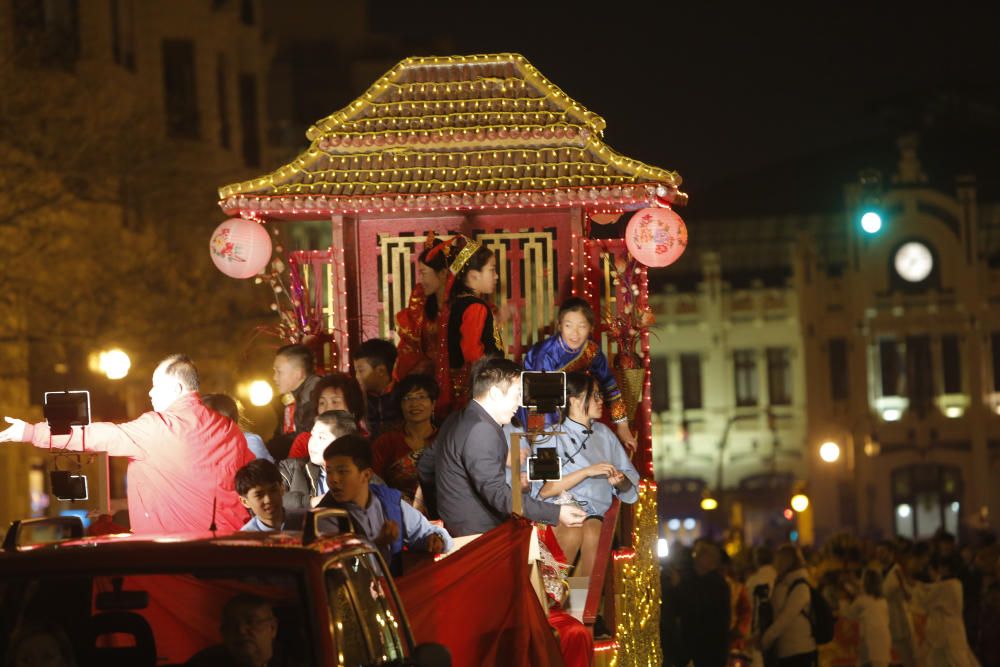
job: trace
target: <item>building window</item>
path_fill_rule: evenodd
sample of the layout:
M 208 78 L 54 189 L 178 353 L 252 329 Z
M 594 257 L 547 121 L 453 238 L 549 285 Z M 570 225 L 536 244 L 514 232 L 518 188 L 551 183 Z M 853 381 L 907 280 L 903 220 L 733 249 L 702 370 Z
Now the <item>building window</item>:
M 71 69 L 80 56 L 79 9 L 77 0 L 12 0 L 12 19 L 16 61 L 23 66 L 39 66 Z
M 689 353 L 680 355 L 682 388 L 682 406 L 684 410 L 699 409 L 703 407 L 702 391 L 701 362 L 700 356 L 696 353 Z
M 879 341 L 879 348 L 881 379 L 881 396 L 897 396 L 901 395 L 900 389 L 901 379 L 899 352 L 895 339 L 887 338 Z
M 222 147 L 228 149 L 231 145 L 228 96 L 228 68 L 225 55 L 220 53 L 217 57 L 217 70 L 216 74 L 217 92 L 218 111 L 220 132 L 219 142 Z
M 907 365 L 906 370 L 907 384 L 907 390 L 910 406 L 919 412 L 929 409 L 935 395 L 930 337 L 925 335 L 923 336 L 911 336 L 906 338 L 906 351 Z
M 769 404 L 774 405 L 791 405 L 793 401 L 792 396 L 792 381 L 790 359 L 791 353 L 789 348 L 768 348 L 766 351 L 767 361 Z
M 993 392 L 1000 392 L 1000 332 L 994 332 L 991 336 L 991 340 L 993 368 Z
M 114 62 L 130 71 L 135 71 L 134 20 L 134 0 L 110 0 L 112 52 Z
M 962 379 L 961 356 L 958 335 L 946 335 L 941 338 L 942 357 L 943 394 L 962 394 Z
M 195 140 L 200 136 L 195 67 L 194 45 L 191 40 L 164 40 L 162 46 L 164 77 L 164 90 L 168 136 Z
M 828 356 L 830 379 L 830 391 L 832 400 L 839 401 L 844 401 L 848 399 L 848 391 L 849 383 L 847 345 L 846 339 L 842 338 L 829 339 Z
M 656 413 L 670 411 L 669 378 L 669 366 L 667 357 L 652 357 L 650 360 L 650 379 L 651 405 L 652 411 Z
M 242 147 L 245 164 L 250 167 L 260 167 L 260 138 L 257 101 L 257 85 L 256 78 L 251 74 L 240 74 L 239 81 L 240 111 L 242 134 Z
M 255 9 L 253 0 L 242 0 L 240 7 L 240 15 L 241 21 L 244 25 L 251 26 L 255 24 Z
M 733 354 L 734 364 L 735 395 L 736 405 L 740 407 L 754 406 L 758 405 L 758 384 L 756 355 L 754 350 L 746 349 L 742 350 L 735 350 Z

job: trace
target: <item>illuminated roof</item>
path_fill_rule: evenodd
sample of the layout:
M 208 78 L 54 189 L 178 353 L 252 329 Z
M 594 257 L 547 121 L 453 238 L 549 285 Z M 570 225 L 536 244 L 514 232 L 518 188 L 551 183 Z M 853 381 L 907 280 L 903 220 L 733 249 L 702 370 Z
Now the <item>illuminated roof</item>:
M 310 148 L 292 162 L 265 176 L 220 188 L 221 207 L 229 214 L 248 213 L 274 218 L 314 217 L 317 213 L 353 213 L 365 211 L 530 208 L 542 207 L 639 208 L 657 201 L 684 204 L 680 175 L 622 156 L 601 141 L 605 120 L 578 104 L 540 74 L 524 57 L 514 54 L 405 59 L 350 105 L 309 128 Z

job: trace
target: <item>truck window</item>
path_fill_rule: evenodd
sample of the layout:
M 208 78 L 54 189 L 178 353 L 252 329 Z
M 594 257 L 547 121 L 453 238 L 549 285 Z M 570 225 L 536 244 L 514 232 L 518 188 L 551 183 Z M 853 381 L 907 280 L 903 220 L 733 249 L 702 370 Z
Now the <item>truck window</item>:
M 326 584 L 330 607 L 336 631 L 336 649 L 338 653 L 338 664 L 347 665 L 365 665 L 370 662 L 364 634 L 344 573 L 337 565 L 326 571 Z

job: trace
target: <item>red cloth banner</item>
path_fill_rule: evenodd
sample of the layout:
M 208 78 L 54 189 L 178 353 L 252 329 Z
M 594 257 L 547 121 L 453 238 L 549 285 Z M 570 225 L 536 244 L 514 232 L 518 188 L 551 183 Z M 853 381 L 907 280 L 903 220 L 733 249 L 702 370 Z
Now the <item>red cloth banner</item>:
M 417 643 L 434 642 L 442 644 L 450 650 L 454 667 L 480 667 L 486 665 L 514 665 L 563 666 L 564 662 L 556 639 L 530 582 L 528 555 L 532 524 L 525 519 L 511 519 L 472 542 L 453 555 L 396 580 Z

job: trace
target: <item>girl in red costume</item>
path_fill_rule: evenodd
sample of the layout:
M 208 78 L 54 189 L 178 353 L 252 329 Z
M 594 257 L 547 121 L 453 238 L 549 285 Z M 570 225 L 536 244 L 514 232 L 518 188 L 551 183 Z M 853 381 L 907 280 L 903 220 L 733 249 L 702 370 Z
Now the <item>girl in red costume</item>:
M 399 337 L 398 354 L 393 371 L 393 379 L 397 383 L 407 376 L 414 373 L 434 375 L 437 367 L 440 331 L 445 325 L 440 316 L 445 309 L 449 275 L 446 245 L 431 232 L 417 261 L 417 273 L 418 283 L 411 291 L 407 308 L 396 313 L 396 331 Z
M 438 404 L 438 414 L 464 407 L 469 399 L 468 372 L 474 362 L 486 355 L 503 356 L 503 345 L 493 306 L 486 299 L 495 292 L 498 280 L 497 265 L 493 252 L 477 241 L 459 235 L 449 241 L 449 270 L 453 277 L 449 294 L 446 330 L 441 338 L 441 349 L 439 369 L 439 381 L 442 397 Z

